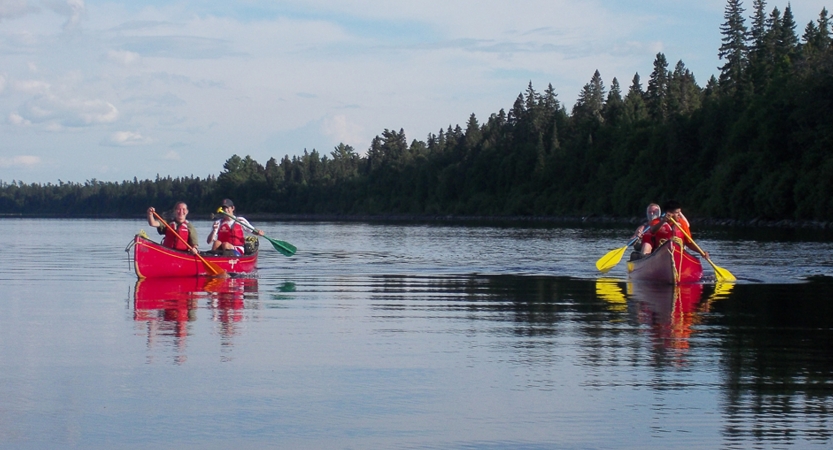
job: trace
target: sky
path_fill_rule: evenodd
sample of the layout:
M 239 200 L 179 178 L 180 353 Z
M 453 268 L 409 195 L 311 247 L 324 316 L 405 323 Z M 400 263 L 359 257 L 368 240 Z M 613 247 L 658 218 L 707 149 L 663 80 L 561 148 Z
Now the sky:
M 218 175 L 231 155 L 250 156 L 262 164 L 315 149 L 324 156 L 342 142 L 364 155 L 372 139 L 386 129 L 404 130 L 409 141 L 467 122 L 472 113 L 483 124 L 491 114 L 509 108 L 530 83 L 540 93 L 551 83 L 568 112 L 597 69 L 608 88 L 615 76 L 625 91 L 636 72 L 646 85 L 656 53 L 663 52 L 672 68 L 681 59 L 702 87 L 718 70 L 719 27 L 724 21 L 725 0 L 503 0 L 417 0 L 406 2 L 383 0 L 188 0 L 182 1 L 0 0 L 0 182 L 42 183 L 104 181 Z M 791 2 L 800 37 L 807 22 L 816 19 L 828 0 L 802 0 Z M 751 15 L 752 0 L 744 0 L 747 16 Z M 787 3 L 767 2 L 783 11 Z

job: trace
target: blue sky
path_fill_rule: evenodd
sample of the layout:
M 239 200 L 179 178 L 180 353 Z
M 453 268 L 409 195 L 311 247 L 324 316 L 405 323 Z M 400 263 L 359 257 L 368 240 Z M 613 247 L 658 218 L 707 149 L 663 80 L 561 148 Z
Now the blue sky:
M 363 154 L 373 137 L 386 129 L 404 129 L 409 140 L 420 139 L 450 125 L 464 125 L 473 112 L 481 122 L 502 108 L 508 109 L 530 81 L 540 93 L 551 83 L 569 111 L 581 88 L 598 68 L 607 87 L 616 76 L 625 89 L 637 71 L 646 83 L 656 52 L 664 52 L 671 65 L 682 59 L 702 86 L 716 70 L 725 1 L 629 0 L 566 1 L 558 0 L 390 2 L 377 0 L 192 1 L 0 0 L 0 179 L 4 182 L 113 181 L 160 176 L 217 175 L 231 154 L 248 155 L 261 162 L 314 149 L 327 156 L 342 141 Z M 815 20 L 827 0 L 803 0 L 791 3 L 800 35 L 808 21 Z M 783 10 L 787 3 L 768 2 L 768 7 Z M 743 1 L 749 15 L 753 1 Z

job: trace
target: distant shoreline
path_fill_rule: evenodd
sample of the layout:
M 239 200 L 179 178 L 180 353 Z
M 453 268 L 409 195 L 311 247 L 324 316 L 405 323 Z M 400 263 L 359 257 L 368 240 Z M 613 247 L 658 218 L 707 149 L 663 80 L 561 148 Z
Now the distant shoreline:
M 308 214 L 242 213 L 249 220 L 260 221 L 319 222 L 323 221 L 340 222 L 391 222 L 463 224 L 530 225 L 628 225 L 635 226 L 643 221 L 637 217 L 585 216 L 496 216 L 436 215 L 385 214 L 377 215 Z M 723 228 L 764 228 L 833 230 L 833 222 L 817 221 L 779 220 L 756 219 L 748 220 L 703 218 L 689 217 L 691 224 L 697 226 Z M 88 215 L 48 214 L 15 214 L 1 213 L 0 219 L 7 218 L 87 219 L 145 219 L 145 214 L 129 215 L 110 214 Z M 188 216 L 195 220 L 210 220 L 212 215 L 192 213 Z

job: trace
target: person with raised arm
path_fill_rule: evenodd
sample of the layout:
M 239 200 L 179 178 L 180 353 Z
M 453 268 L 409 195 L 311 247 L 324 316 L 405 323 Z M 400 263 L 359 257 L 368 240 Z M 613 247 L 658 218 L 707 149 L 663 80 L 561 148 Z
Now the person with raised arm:
M 195 254 L 197 253 L 199 244 L 196 230 L 191 223 L 187 221 L 188 209 L 186 202 L 180 201 L 174 204 L 173 213 L 173 221 L 169 223 L 158 215 L 154 207 L 149 207 L 147 211 L 147 220 L 149 225 L 156 228 L 158 233 L 164 237 L 161 245 L 174 249 L 184 251 L 190 251 Z
M 244 252 L 245 241 L 244 226 L 250 228 L 252 232 L 260 236 L 264 235 L 263 230 L 255 229 L 244 217 L 234 217 L 235 208 L 234 203 L 229 199 L 224 199 L 221 203 L 220 210 L 222 214 L 213 224 L 212 229 L 207 238 L 207 243 L 212 245 L 211 251 L 220 254 L 231 256 L 242 256 Z

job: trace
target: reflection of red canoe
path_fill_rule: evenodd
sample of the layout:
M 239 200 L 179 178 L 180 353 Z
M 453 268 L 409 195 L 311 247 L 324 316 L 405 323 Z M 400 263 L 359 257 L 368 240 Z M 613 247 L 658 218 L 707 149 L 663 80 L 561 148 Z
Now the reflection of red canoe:
M 196 302 L 197 298 L 196 294 L 204 283 L 205 278 L 191 277 L 140 279 L 136 284 L 134 294 L 134 319 L 138 321 L 153 320 L 159 320 L 160 316 L 156 312 L 164 312 L 161 319 L 167 321 L 189 321 L 194 320 L 193 313 L 197 307 Z
M 196 298 L 196 295 L 204 292 L 204 286 L 209 278 L 193 277 L 168 277 L 164 278 L 154 278 L 150 279 L 146 278 L 138 280 L 135 286 L 134 297 L 136 309 L 163 309 L 168 306 L 171 302 L 186 301 Z
M 630 261 L 627 264 L 630 279 L 640 281 L 649 281 L 668 284 L 676 284 L 695 283 L 701 280 L 703 272 L 700 260 L 684 250 L 683 246 L 669 240 L 649 255 L 641 259 Z
M 167 277 L 163 278 L 144 278 L 137 281 L 134 293 L 134 305 L 136 310 L 165 309 L 178 302 L 186 302 L 203 297 L 207 298 L 213 295 L 224 299 L 233 297 L 238 298 L 242 305 L 245 293 L 258 292 L 258 280 L 254 278 L 219 278 L 197 277 Z
M 167 333 L 183 338 L 188 335 L 188 323 L 197 320 L 198 301 L 208 300 L 208 307 L 212 312 L 212 320 L 223 323 L 220 333 L 226 337 L 236 333 L 233 323 L 242 321 L 247 296 L 256 296 L 258 291 L 258 282 L 257 278 L 235 277 L 218 278 L 200 277 L 166 277 L 162 278 L 142 278 L 136 282 L 134 294 L 134 321 L 148 323 L 149 342 L 155 340 L 155 336 Z
M 180 251 L 165 247 L 150 240 L 137 235 L 134 240 L 134 267 L 138 278 L 181 277 L 206 276 L 212 275 L 198 257 L 188 252 Z M 256 268 L 257 258 L 256 250 L 254 254 L 237 257 L 213 256 L 202 256 L 205 260 L 214 264 L 229 273 L 235 274 L 252 272 Z
M 663 317 L 665 321 L 674 314 L 688 314 L 696 311 L 704 290 L 702 284 L 690 284 L 679 286 L 672 286 L 655 283 L 648 283 L 636 282 L 627 284 L 629 295 L 634 299 L 646 305 L 654 312 Z
M 681 349 L 688 349 L 688 341 L 693 331 L 693 327 L 697 320 L 697 310 L 700 303 L 703 291 L 703 284 L 691 284 L 674 286 L 655 283 L 629 283 L 628 290 L 632 298 L 640 303 L 639 321 L 650 325 L 665 347 Z

